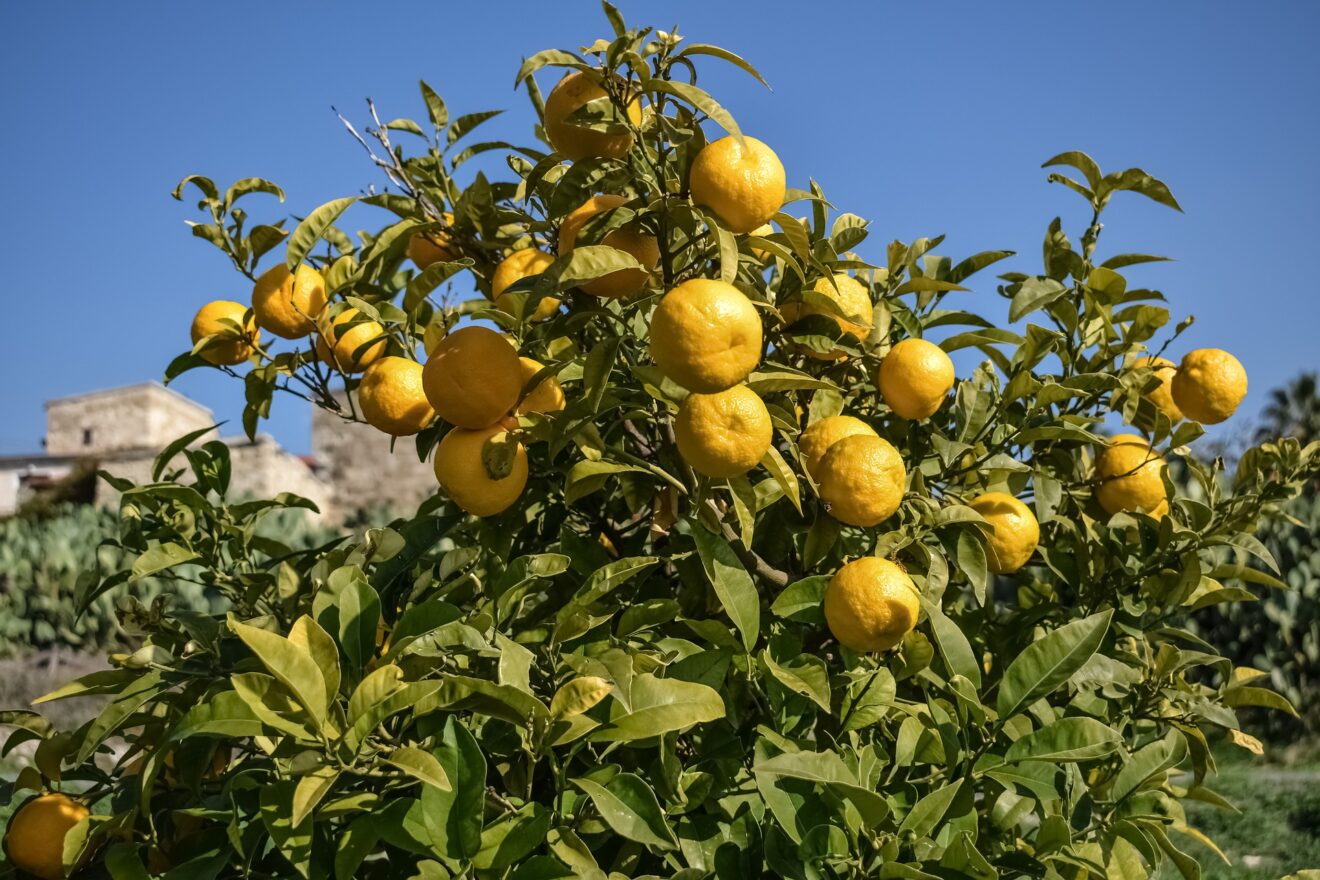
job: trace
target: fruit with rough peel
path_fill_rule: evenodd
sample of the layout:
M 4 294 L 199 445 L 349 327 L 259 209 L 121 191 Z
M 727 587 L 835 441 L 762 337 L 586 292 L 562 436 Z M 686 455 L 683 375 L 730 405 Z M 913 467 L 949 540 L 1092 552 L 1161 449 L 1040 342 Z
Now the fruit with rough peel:
M 689 178 L 692 197 L 697 204 L 712 209 L 728 229 L 736 233 L 750 233 L 769 221 L 781 209 L 786 193 L 786 174 L 782 164 L 773 150 L 757 138 L 743 136 L 741 144 L 736 136 L 729 135 L 704 147 L 693 162 Z
M 1198 349 L 1187 353 L 1174 374 L 1171 384 L 1172 398 L 1186 417 L 1203 424 L 1216 424 L 1224 421 L 1233 415 L 1247 393 L 1248 379 L 1243 365 L 1230 353 L 1217 349 Z
M 320 272 L 308 265 L 299 265 L 292 274 L 283 263 L 266 270 L 255 282 L 252 299 L 253 313 L 258 326 L 285 339 L 305 338 L 314 328 L 315 322 L 327 304 L 324 279 Z
M 916 420 L 928 418 L 941 407 L 954 383 L 955 373 L 951 359 L 939 346 L 924 339 L 910 338 L 896 343 L 883 359 L 879 370 L 877 383 L 883 400 L 901 419 Z
M 1040 538 L 1039 523 L 1030 508 L 1015 496 L 1002 492 L 988 492 L 974 499 L 969 506 L 983 517 L 992 527 L 992 532 L 986 536 L 986 554 L 989 571 L 999 574 L 1009 574 L 1022 568 L 1034 553 Z
M 718 280 L 693 279 L 679 285 L 664 296 L 652 316 L 650 328 L 650 351 L 655 362 L 670 379 L 691 391 L 710 393 L 721 391 L 742 382 L 761 359 L 763 343 L 762 324 L 755 305 L 733 285 Z
M 444 420 L 460 427 L 476 429 L 488 427 L 503 418 L 517 403 L 522 387 L 522 370 L 516 351 L 502 335 L 485 327 L 470 325 L 453 332 L 438 343 L 423 367 L 423 385 L 427 399 L 437 414 Z
M 509 508 L 520 496 L 527 482 L 528 462 L 525 448 L 503 422 L 479 429 L 455 428 L 447 433 L 436 448 L 434 466 L 436 477 L 444 492 L 464 511 L 479 517 L 492 516 Z
M 893 514 L 901 503 L 906 485 L 906 470 L 898 451 L 886 440 L 872 434 L 859 433 L 839 440 L 828 448 L 818 467 L 817 480 L 820 497 L 832 517 L 846 524 L 861 527 L 875 526 Z
M 230 366 L 244 362 L 252 353 L 251 342 L 256 340 L 257 332 L 254 316 L 247 315 L 247 309 L 240 303 L 227 300 L 216 300 L 206 304 L 196 313 L 191 326 L 191 338 L 194 346 L 205 337 L 215 337 L 198 354 L 211 364 Z M 241 328 L 241 337 L 237 330 L 231 324 Z
M 899 565 L 889 560 L 868 555 L 843 566 L 831 579 L 825 591 L 823 609 L 829 630 L 842 645 L 858 653 L 887 651 L 898 645 L 915 626 L 920 614 L 920 594 L 914 582 Z
M 434 419 L 435 413 L 426 396 L 423 385 L 423 366 L 408 358 L 389 356 L 376 361 L 366 369 L 358 389 L 359 400 L 364 419 L 379 430 L 394 436 L 411 436 L 421 431 Z
M 698 472 L 713 478 L 728 478 L 743 474 L 755 467 L 765 455 L 772 441 L 773 427 L 767 408 L 759 396 L 743 384 L 712 394 L 692 393 L 683 401 L 674 425 L 675 437 L 679 452 L 687 463 Z

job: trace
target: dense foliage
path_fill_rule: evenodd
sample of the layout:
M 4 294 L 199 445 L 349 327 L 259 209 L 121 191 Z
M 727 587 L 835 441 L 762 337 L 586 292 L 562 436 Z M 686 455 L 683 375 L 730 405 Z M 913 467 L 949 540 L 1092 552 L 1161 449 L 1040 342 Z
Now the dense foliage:
M 17 741 L 39 741 L 15 788 L 79 791 L 94 811 L 66 840 L 67 860 L 96 851 L 95 870 L 117 877 L 568 877 L 1142 877 L 1165 860 L 1195 878 L 1182 801 L 1220 802 L 1206 785 L 1214 741 L 1240 733 L 1236 707 L 1289 705 L 1185 628 L 1191 609 L 1247 598 L 1248 568 L 1220 557 L 1241 550 L 1256 567 L 1274 563 L 1251 530 L 1317 472 L 1317 451 L 1291 440 L 1265 444 L 1242 457 L 1230 489 L 1188 450 L 1200 426 L 1171 423 L 1143 398 L 1154 377 L 1131 361 L 1177 337 L 1158 292 L 1129 285 L 1124 268 L 1160 258 L 1126 253 L 1095 261 L 1103 211 L 1116 193 L 1133 192 L 1177 208 L 1167 186 L 1137 168 L 1106 175 L 1082 152 L 1053 158 L 1081 176 L 1050 175 L 1086 199 L 1094 215 L 1075 248 L 1057 220 L 1049 225 L 1039 272 L 1008 271 L 980 311 L 1007 307 L 1008 323 L 963 308 L 969 279 L 1011 252 L 942 257 L 942 237 L 892 241 L 864 260 L 867 221 L 835 210 L 817 186 L 787 193 L 809 216 L 774 215 L 776 230 L 740 235 L 690 199 L 687 173 L 714 125 L 741 137 L 732 116 L 696 83 L 698 65 L 715 59 L 755 72 L 737 55 L 661 32 L 629 30 L 607 3 L 614 34 L 579 53 L 551 50 L 529 58 L 517 76 L 542 111 L 534 74 L 549 66 L 586 71 L 608 93 L 575 113 L 577 123 L 635 139 L 623 157 L 578 159 L 499 143 L 457 146 L 489 113 L 451 118 L 437 93 L 422 86 L 429 122 L 375 120 L 360 138 L 394 188 L 322 205 L 286 235 L 282 222 L 250 226 L 238 200 L 279 187 L 253 178 L 222 191 L 206 178 L 191 178 L 211 219 L 193 228 L 253 278 L 262 255 L 284 241 L 286 265 L 323 268 L 330 298 L 378 321 L 391 351 L 412 358 L 427 329 L 469 316 L 497 323 L 565 385 L 566 409 L 519 416 L 533 475 L 519 501 L 498 517 L 468 517 L 439 493 L 411 518 L 331 546 L 301 552 L 256 536 L 263 503 L 225 503 L 226 466 L 212 449 L 186 450 L 191 475 L 124 490 L 120 544 L 134 552 L 131 567 L 87 586 L 84 599 L 145 573 L 168 579 L 188 564 L 208 592 L 229 601 L 228 616 L 166 612 L 136 621 L 142 645 L 56 695 L 110 694 L 102 714 L 76 731 L 56 732 L 35 713 L 8 712 Z M 769 345 L 746 385 L 767 402 L 775 439 L 759 470 L 727 480 L 697 476 L 675 451 L 670 422 L 686 393 L 650 362 L 648 320 L 662 292 L 693 276 L 731 281 L 758 307 Z M 900 510 L 876 528 L 845 527 L 822 506 L 796 446 L 805 424 L 842 411 L 866 421 L 899 448 L 908 473 Z M 843 562 L 869 554 L 899 560 L 921 591 L 921 621 L 894 652 L 858 654 L 840 646 L 822 620 L 822 593 Z M 1147 429 L 1161 453 L 1184 459 L 1205 497 L 1174 497 L 1167 516 L 1102 512 L 1094 499 L 1093 457 L 1109 417 Z M 926 336 L 985 357 L 930 419 L 899 420 L 875 393 L 876 366 L 897 340 Z M 465 271 L 484 293 L 504 252 L 554 241 L 565 215 L 602 190 L 626 200 L 583 226 L 576 247 L 513 288 L 507 312 L 483 298 L 454 304 L 438 288 Z M 299 344 L 256 347 L 244 377 L 249 431 L 284 389 L 356 418 L 330 394 L 335 372 Z M 1028 496 L 1042 532 L 1039 553 L 1012 577 L 988 572 L 985 521 L 967 502 L 988 489 Z M 660 268 L 642 293 L 604 301 L 576 289 L 639 260 L 599 241 L 626 224 L 659 240 Z M 865 340 L 845 334 L 813 282 L 845 271 L 863 283 L 876 312 Z M 403 261 L 416 232 L 443 233 L 459 255 L 415 273 Z M 353 205 L 394 212 L 388 225 L 354 239 L 334 226 Z M 512 180 L 453 176 L 475 153 L 505 152 Z M 523 319 L 550 295 L 566 306 L 543 323 Z M 202 342 L 169 372 L 206 366 Z M 448 427 L 438 423 L 417 437 L 425 456 Z M 783 307 L 796 302 L 820 311 L 786 324 Z M 125 736 L 128 751 L 111 756 L 110 737 Z

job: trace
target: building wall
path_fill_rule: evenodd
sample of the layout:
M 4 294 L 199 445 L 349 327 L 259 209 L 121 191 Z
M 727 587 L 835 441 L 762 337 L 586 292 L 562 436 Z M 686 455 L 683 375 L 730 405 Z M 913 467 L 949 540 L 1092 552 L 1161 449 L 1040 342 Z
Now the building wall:
M 417 459 L 413 438 L 398 438 L 391 453 L 389 437 L 364 424 L 347 422 L 317 407 L 313 407 L 312 440 L 315 468 L 282 448 L 273 438 L 260 434 L 254 443 L 242 438 L 223 438 L 230 449 L 232 464 L 231 498 L 266 498 L 287 491 L 313 500 L 330 522 L 341 522 L 360 511 L 385 507 L 399 515 L 409 514 L 437 490 L 432 466 Z M 67 472 L 70 458 L 90 458 L 111 474 L 140 483 L 149 482 L 155 453 L 181 435 L 215 424 L 212 411 L 154 382 L 48 401 L 46 455 L 0 460 L 0 516 L 10 512 L 22 501 L 24 474 L 48 470 L 57 462 Z M 107 484 L 99 483 L 96 502 L 111 506 L 119 497 Z M 197 442 L 204 442 L 218 436 L 212 431 Z
M 223 439 L 230 449 L 231 465 L 231 481 L 229 496 L 231 500 L 270 498 L 286 491 L 307 498 L 317 505 L 322 517 L 335 521 L 337 517 L 332 489 L 321 480 L 302 459 L 286 451 L 269 435 L 259 434 L 253 443 L 241 437 Z M 150 482 L 154 452 L 137 454 L 130 453 L 103 459 L 100 466 L 113 475 L 141 484 Z M 102 481 L 97 488 L 97 503 L 110 506 L 118 502 L 118 493 Z
M 56 456 L 98 457 L 128 450 L 160 449 L 179 436 L 215 424 L 210 410 L 159 384 L 152 382 L 54 400 L 46 403 L 47 417 L 46 454 Z
M 386 507 L 398 515 L 412 514 L 422 501 L 434 494 L 438 486 L 431 465 L 418 460 L 413 437 L 398 438 L 391 453 L 390 437 L 365 424 L 349 422 L 314 406 L 312 428 L 313 455 L 322 479 L 333 488 L 336 508 L 341 516 L 349 517 L 359 510 Z

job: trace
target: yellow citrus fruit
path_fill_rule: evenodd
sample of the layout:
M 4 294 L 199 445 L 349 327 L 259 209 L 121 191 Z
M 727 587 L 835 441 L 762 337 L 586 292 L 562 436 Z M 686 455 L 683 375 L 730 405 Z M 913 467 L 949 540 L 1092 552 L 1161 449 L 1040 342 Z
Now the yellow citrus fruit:
M 594 100 L 605 97 L 608 93 L 587 74 L 581 71 L 574 71 L 563 78 L 551 91 L 544 104 L 543 128 L 555 151 L 572 162 L 591 157 L 619 159 L 625 156 L 631 148 L 635 137 L 629 132 L 611 133 L 593 130 L 570 122 L 568 118 L 581 107 Z M 627 117 L 635 125 L 640 125 L 642 118 L 640 102 L 635 98 L 627 104 Z
M 1172 389 L 1172 380 L 1176 373 L 1176 366 L 1166 358 L 1148 356 L 1137 359 L 1134 363 L 1134 367 L 1148 367 L 1152 369 L 1154 376 L 1160 380 L 1160 384 L 1144 395 L 1157 409 L 1165 414 L 1171 422 L 1175 423 L 1183 419 L 1183 413 L 1173 398 Z
M 429 356 L 448 333 L 448 326 L 442 316 L 436 314 L 423 330 L 423 351 Z
M 860 527 L 874 526 L 891 516 L 899 507 L 905 490 L 906 472 L 901 456 L 889 442 L 871 433 L 858 433 L 839 440 L 829 447 L 818 466 L 816 478 L 820 497 L 831 516 L 843 523 Z
M 517 403 L 522 387 L 522 370 L 514 347 L 499 333 L 481 326 L 466 326 L 450 334 L 440 341 L 424 365 L 423 385 L 427 399 L 441 419 L 458 426 L 473 429 L 489 427 L 505 416 Z
M 1038 521 L 1029 507 L 1014 496 L 1000 492 L 989 492 L 979 496 L 970 504 L 993 528 L 993 532 L 987 536 L 986 547 L 987 561 L 990 571 L 1000 574 L 1012 573 L 1023 567 L 1033 554 L 1039 542 L 1040 533 Z
M 385 433 L 397 436 L 408 436 L 416 434 L 430 424 L 436 415 L 424 392 L 422 365 L 408 358 L 389 356 L 375 361 L 366 369 L 358 389 L 359 398 L 363 416 L 368 423 Z
M 802 432 L 798 439 L 798 446 L 804 468 L 812 477 L 816 479 L 819 466 L 829 448 L 846 437 L 857 435 L 878 436 L 874 430 L 864 422 L 854 417 L 843 415 L 824 417 L 812 423 Z
M 582 290 L 592 295 L 604 298 L 623 298 L 633 295 L 645 287 L 651 272 L 657 267 L 660 257 L 659 244 L 654 236 L 624 227 L 611 230 L 602 239 L 601 244 L 626 252 L 635 258 L 644 268 L 619 270 L 580 285 Z M 627 199 L 618 195 L 598 195 L 589 199 L 564 218 L 558 236 L 558 254 L 562 257 L 572 252 L 582 227 L 593 217 L 605 211 L 614 209 L 626 204 Z
M 909 338 L 896 343 L 882 361 L 877 382 L 883 400 L 896 414 L 905 419 L 916 420 L 927 418 L 935 413 L 943 403 L 955 380 L 954 366 L 948 355 L 937 345 L 923 339 Z
M 434 468 L 438 482 L 449 497 L 466 512 L 481 517 L 495 515 L 505 510 L 515 502 L 525 487 L 528 474 L 528 463 L 525 448 L 501 423 L 478 429 L 455 428 L 447 433 L 436 448 Z
M 322 362 L 345 373 L 360 372 L 379 358 L 385 351 L 386 341 L 383 337 L 384 329 L 379 323 L 364 316 L 355 308 L 349 307 L 330 320 L 320 321 L 321 332 L 316 336 L 315 347 L 317 355 Z M 367 345 L 373 339 L 378 340 L 373 344 Z
M 710 393 L 726 389 L 743 381 L 761 359 L 763 340 L 761 319 L 750 300 L 733 285 L 718 280 L 692 279 L 677 286 L 664 296 L 652 316 L 650 328 L 650 348 L 653 359 L 666 376 L 691 391 Z
M 678 450 L 686 462 L 696 471 L 712 478 L 723 478 L 741 475 L 756 466 L 766 454 L 772 441 L 772 424 L 768 411 L 760 397 L 746 386 L 740 385 L 710 394 L 692 393 L 681 404 L 674 427 Z
M 857 559 L 843 566 L 831 579 L 825 591 L 823 610 L 829 630 L 842 645 L 856 652 L 883 652 L 897 646 L 916 625 L 920 612 L 920 592 L 904 570 L 892 561 L 871 556 Z
M 517 407 L 519 413 L 531 412 L 547 413 L 563 410 L 566 404 L 566 399 L 561 384 L 556 376 L 551 375 L 542 379 L 522 400 Z M 532 358 L 520 357 L 522 383 L 524 387 L 545 366 Z
M 495 302 L 497 307 L 507 312 L 512 312 L 512 300 L 503 296 L 504 291 L 518 280 L 540 274 L 554 262 L 554 256 L 533 248 L 527 248 L 514 252 L 504 259 L 494 270 L 491 283 L 491 297 Z M 530 320 L 541 321 L 546 320 L 557 312 L 561 301 L 552 297 L 546 297 L 540 300 L 534 313 L 530 316 Z
M 235 365 L 244 361 L 250 356 L 252 349 L 250 343 L 256 336 L 255 320 L 250 316 L 244 321 L 246 309 L 241 303 L 225 300 L 218 300 L 207 303 L 196 313 L 191 326 L 191 336 L 194 347 L 201 339 L 218 334 L 223 334 L 209 343 L 199 354 L 202 358 L 215 365 Z M 233 328 L 224 323 L 228 321 L 244 330 L 241 339 Z
M 784 167 L 772 149 L 756 138 L 744 137 L 742 142 L 730 135 L 705 146 L 693 162 L 690 174 L 690 191 L 694 202 L 713 210 L 731 231 L 738 233 L 749 233 L 768 222 L 782 206 L 786 191 L 786 177 Z
M 323 276 L 311 266 L 301 265 L 292 274 L 282 263 L 271 268 L 257 279 L 253 292 L 253 308 L 256 324 L 282 338 L 295 339 L 307 336 L 313 329 L 315 320 L 326 306 L 325 286 Z
M 45 880 L 57 880 L 66 877 L 63 862 L 63 847 L 66 834 L 90 814 L 86 807 L 63 794 L 47 794 L 30 800 L 18 809 L 9 822 L 5 838 L 5 843 L 10 862 L 20 869 Z
M 1166 464 L 1145 438 L 1135 435 L 1119 435 L 1111 439 L 1097 455 L 1095 470 L 1097 484 L 1095 492 L 1098 503 L 1108 513 L 1113 514 L 1122 511 L 1153 513 L 1163 505 L 1167 511 L 1166 491 L 1162 478 Z
M 1247 393 L 1248 382 L 1246 372 L 1242 365 L 1232 354 L 1218 349 L 1198 349 L 1187 353 L 1174 374 L 1171 384 L 1173 399 L 1186 417 L 1203 424 L 1214 424 L 1222 422 L 1231 417 Z
M 407 255 L 419 269 L 423 270 L 435 263 L 457 260 L 461 255 L 449 233 L 442 230 L 431 230 L 412 234 L 407 247 Z M 452 225 L 455 217 L 449 211 L 442 214 L 445 225 Z
M 841 273 L 834 276 L 834 283 L 824 277 L 817 279 L 812 288 L 814 292 L 832 300 L 846 319 L 827 311 L 823 307 L 800 301 L 792 301 L 781 306 L 780 311 L 786 323 L 790 325 L 809 315 L 825 315 L 832 318 L 841 331 L 848 333 L 864 342 L 869 335 L 873 319 L 873 306 L 868 288 L 853 277 Z M 819 359 L 838 359 L 844 356 L 840 350 L 827 354 L 808 352 Z

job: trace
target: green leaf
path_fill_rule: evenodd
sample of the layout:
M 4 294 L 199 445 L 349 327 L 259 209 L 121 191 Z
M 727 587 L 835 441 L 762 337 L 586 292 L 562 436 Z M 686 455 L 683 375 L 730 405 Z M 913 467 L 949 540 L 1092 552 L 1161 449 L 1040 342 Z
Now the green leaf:
M 1116 802 L 1120 801 L 1158 775 L 1181 764 L 1187 755 L 1186 739 L 1176 730 L 1170 730 L 1163 739 L 1150 743 L 1132 754 L 1123 764 L 1110 789 L 1109 800 Z
M 796 474 L 785 460 L 780 452 L 772 445 L 768 449 L 760 464 L 769 472 L 784 494 L 799 514 L 803 513 L 800 484 Z
M 717 46 L 706 44 L 691 44 L 679 53 L 679 57 L 688 57 L 696 55 L 706 55 L 718 58 L 735 65 L 752 76 L 768 88 L 769 84 L 755 68 L 743 58 L 727 50 Z
M 836 752 L 829 751 L 802 751 L 784 753 L 756 763 L 752 770 L 757 776 L 768 775 L 784 778 L 799 779 L 823 785 L 851 802 L 858 810 L 867 824 L 873 826 L 883 821 L 889 813 L 889 806 L 881 795 L 860 783 L 858 777 L 843 761 Z
M 567 258 L 560 258 L 561 264 L 557 271 L 553 269 L 547 270 L 549 274 L 554 274 L 558 278 L 560 290 L 566 290 L 613 273 L 619 271 L 633 269 L 644 269 L 641 263 L 632 254 L 607 245 L 583 245 L 573 249 Z
M 960 790 L 964 779 L 958 779 L 952 783 L 931 791 L 919 800 L 908 813 L 899 829 L 899 833 L 910 832 L 917 837 L 930 837 L 947 812 Z
M 451 784 L 449 790 L 430 785 L 422 787 L 421 806 L 424 825 L 433 845 L 442 853 L 453 859 L 470 858 L 480 850 L 485 793 L 486 761 L 483 751 L 473 736 L 453 715 L 446 720 L 440 744 L 433 753 Z
M 320 767 L 300 779 L 295 789 L 292 804 L 291 824 L 296 827 L 301 825 L 305 819 L 311 817 L 316 807 L 331 789 L 339 776 L 339 771 L 330 767 Z
M 593 572 L 583 587 L 575 597 L 575 601 L 584 606 L 597 601 L 637 575 L 650 569 L 660 562 L 659 557 L 649 556 L 628 557 L 614 561 Z
M 449 116 L 445 103 L 436 91 L 424 81 L 418 81 L 427 108 L 429 118 L 434 128 L 438 131 L 442 129 L 448 124 Z
M 555 718 L 570 718 L 586 712 L 607 696 L 614 687 L 613 683 L 603 678 L 592 676 L 582 676 L 570 680 L 557 691 L 551 701 L 550 708 L 551 715 Z
M 608 784 L 603 786 L 587 778 L 577 778 L 570 781 L 586 793 L 606 824 L 620 835 L 648 846 L 664 849 L 677 849 L 678 841 L 668 824 L 652 789 L 639 776 L 625 771 L 613 777 Z
M 1094 191 L 1099 187 L 1102 177 L 1100 169 L 1096 162 L 1086 153 L 1079 151 L 1066 151 L 1055 156 L 1043 163 L 1041 167 L 1046 168 L 1061 165 L 1071 166 L 1082 172 L 1086 179 L 1090 188 Z
M 314 210 L 297 226 L 289 237 L 286 249 L 286 267 L 292 272 L 298 267 L 336 221 L 352 203 L 358 200 L 355 196 L 330 201 Z
M 252 651 L 272 675 L 287 687 L 317 725 L 324 724 L 328 709 L 324 676 L 309 652 L 300 649 L 284 637 L 240 622 L 230 614 L 228 626 Z
M 609 723 L 593 732 L 590 738 L 596 741 L 623 742 L 653 738 L 672 731 L 683 730 L 696 724 L 717 720 L 725 716 L 724 702 L 717 691 L 705 685 L 673 679 L 660 679 L 648 672 L 633 677 L 629 690 L 628 711 L 621 703 L 615 702 Z
M 1033 732 L 1014 742 L 1005 755 L 1008 762 L 1035 761 L 1061 763 L 1091 761 L 1107 757 L 1119 749 L 1121 738 L 1116 731 L 1095 719 L 1084 717 L 1068 717 Z
M 452 786 L 442 764 L 434 755 L 420 748 L 406 746 L 397 748 L 382 759 L 387 763 L 407 773 L 427 785 L 433 786 L 441 790 L 452 790 Z
M 768 650 L 762 650 L 761 655 L 762 661 L 774 677 L 790 690 L 810 699 L 828 713 L 831 708 L 831 694 L 829 680 L 829 672 L 824 660 L 815 656 L 805 654 L 781 665 L 772 658 Z
M 296 783 L 288 780 L 259 786 L 260 815 L 272 842 L 302 877 L 310 877 L 310 866 L 313 835 L 313 825 L 307 817 L 300 823 L 293 823 Z
M 1068 288 L 1054 278 L 1042 277 L 1032 277 L 1022 282 L 1010 305 L 1009 320 L 1014 323 L 1029 314 L 1053 302 L 1068 292 Z
M 1052 692 L 1070 678 L 1097 651 L 1107 632 L 1113 611 L 1105 611 L 1065 625 L 1032 643 L 1017 656 L 1006 670 L 998 692 L 996 708 L 1001 719 L 1006 720 L 1024 707 Z
M 178 565 L 195 561 L 201 558 L 199 554 L 175 543 L 164 543 L 151 548 L 140 555 L 132 565 L 130 582 L 142 579 Z
M 657 93 L 666 93 L 679 98 L 707 116 L 727 132 L 741 141 L 743 134 L 730 113 L 705 91 L 693 85 L 675 80 L 652 79 L 646 88 Z
M 87 760 L 107 737 L 114 733 L 139 709 L 149 701 L 158 696 L 163 687 L 162 673 L 153 669 L 130 682 L 86 727 L 75 760 L 80 763 Z
M 822 609 L 825 590 L 831 578 L 827 575 L 818 575 L 798 580 L 785 588 L 770 606 L 771 612 L 780 617 L 800 623 L 819 625 L 825 623 Z
M 691 532 L 708 579 L 733 623 L 741 635 L 744 647 L 749 653 L 759 637 L 760 616 L 760 598 L 752 578 L 744 567 L 731 546 L 723 537 L 713 534 L 697 523 L 693 525 Z
M 970 643 L 960 627 L 946 616 L 939 603 L 923 598 L 923 605 L 927 613 L 935 641 L 951 675 L 960 675 L 968 679 L 979 690 L 981 686 L 981 669 Z

